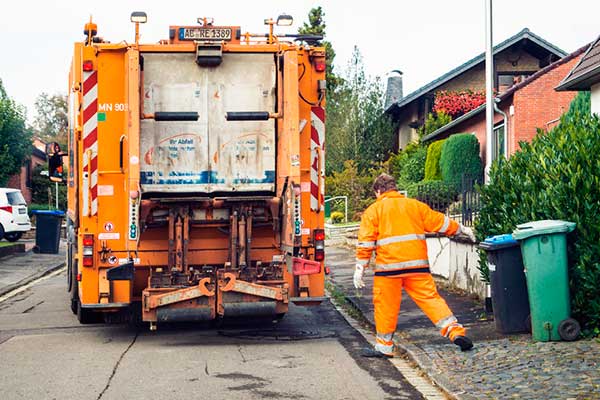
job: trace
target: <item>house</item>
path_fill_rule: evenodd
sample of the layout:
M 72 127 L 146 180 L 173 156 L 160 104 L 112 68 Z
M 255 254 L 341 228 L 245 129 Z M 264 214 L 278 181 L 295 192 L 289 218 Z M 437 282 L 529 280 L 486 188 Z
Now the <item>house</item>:
M 417 129 L 422 126 L 427 115 L 432 111 L 435 94 L 440 91 L 457 91 L 462 90 L 485 91 L 485 54 L 482 53 L 410 94 L 401 98 L 401 74 L 400 79 L 398 101 L 385 101 L 388 105 L 386 112 L 397 125 L 397 139 L 396 148 L 402 149 L 410 142 L 418 139 Z M 566 56 L 565 52 L 525 28 L 520 32 L 494 47 L 495 81 L 495 88 L 500 95 L 516 83 L 523 81 L 541 69 Z
M 562 114 L 568 110 L 570 103 L 577 93 L 571 92 L 555 92 L 554 88 L 573 67 L 578 64 L 587 47 L 587 45 L 543 68 L 527 78 L 506 90 L 496 98 L 497 106 L 500 111 L 494 114 L 494 139 L 492 153 L 495 159 L 502 155 L 510 155 L 519 149 L 519 141 L 530 141 L 537 133 L 538 128 L 548 130 L 557 124 Z M 454 133 L 471 133 L 476 135 L 481 145 L 481 158 L 485 161 L 486 147 L 486 103 L 470 111 L 422 138 L 422 142 L 430 142 L 446 138 Z
M 598 37 L 589 47 L 578 63 L 574 67 L 564 78 L 560 84 L 556 88 L 557 91 L 572 91 L 587 90 L 591 91 L 591 112 L 600 115 L 600 37 Z
M 46 163 L 46 158 L 45 149 L 46 143 L 38 138 L 34 138 L 32 145 L 32 152 L 30 158 L 26 160 L 24 164 L 21 168 L 21 172 L 12 176 L 7 183 L 7 187 L 20 189 L 27 203 L 31 203 L 32 197 L 32 178 L 34 169 L 38 166 Z

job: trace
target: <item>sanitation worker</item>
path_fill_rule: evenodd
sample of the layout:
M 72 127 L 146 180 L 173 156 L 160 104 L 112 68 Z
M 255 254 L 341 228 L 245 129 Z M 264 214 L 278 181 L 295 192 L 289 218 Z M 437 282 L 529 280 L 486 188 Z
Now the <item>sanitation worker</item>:
M 374 270 L 373 300 L 376 331 L 376 346 L 364 349 L 362 355 L 366 357 L 392 357 L 394 345 L 392 340 L 396 327 L 403 288 L 445 337 L 465 351 L 470 350 L 474 345 L 466 335 L 466 330 L 457 320 L 443 298 L 438 294 L 435 283 L 430 273 L 425 236 L 425 232 L 437 232 L 455 238 L 467 238 L 475 241 L 473 231 L 440 213 L 432 210 L 425 204 L 416 200 L 407 198 L 398 192 L 394 178 L 386 174 L 380 174 L 372 185 L 378 199 L 363 214 L 359 231 L 354 278 L 354 285 L 358 290 L 364 287 L 363 275 L 374 251 L 376 255 Z

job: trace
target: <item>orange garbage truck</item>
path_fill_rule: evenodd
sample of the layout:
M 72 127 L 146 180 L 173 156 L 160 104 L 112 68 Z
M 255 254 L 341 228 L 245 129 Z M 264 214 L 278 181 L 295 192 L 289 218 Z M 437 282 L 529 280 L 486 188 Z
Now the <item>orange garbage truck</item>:
M 134 12 L 135 41 L 108 42 L 99 36 L 97 25 L 91 21 L 85 25 L 83 42 L 75 43 L 69 77 L 69 117 L 68 164 L 62 177 L 68 188 L 68 283 L 72 309 L 81 323 L 121 320 L 140 316 L 154 331 L 159 323 L 186 321 L 208 321 L 226 317 L 284 316 L 290 303 L 314 306 L 324 300 L 324 194 L 325 52 L 314 35 L 275 35 L 274 26 L 292 22 L 290 15 L 265 20 L 269 33 L 242 33 L 240 26 L 216 26 L 210 18 L 199 18 L 196 26 L 169 26 L 168 38 L 153 44 L 140 44 L 139 27 L 147 18 L 144 12 Z M 55 180 L 57 171 L 49 171 Z

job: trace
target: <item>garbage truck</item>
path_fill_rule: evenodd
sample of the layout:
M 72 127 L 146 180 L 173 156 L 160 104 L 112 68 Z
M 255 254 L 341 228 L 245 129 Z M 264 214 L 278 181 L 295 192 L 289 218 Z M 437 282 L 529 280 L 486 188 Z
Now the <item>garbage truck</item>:
M 140 25 L 148 21 L 144 11 L 130 14 L 135 28 L 135 40 L 110 42 L 98 35 L 98 26 L 89 18 L 82 41 L 74 44 L 69 76 L 68 112 L 68 165 L 48 171 L 53 180 L 62 180 L 68 187 L 67 238 L 67 277 L 71 308 L 81 323 L 142 319 L 154 331 L 160 323 L 184 321 L 211 321 L 229 317 L 254 318 L 259 316 L 281 318 L 288 310 L 289 304 L 316 305 L 324 300 L 324 190 L 326 59 L 317 35 L 275 34 L 276 26 L 291 25 L 290 15 L 264 20 L 267 33 L 242 33 L 240 26 L 216 25 L 211 18 L 199 18 L 194 26 L 169 26 L 167 38 L 154 43 L 140 44 Z

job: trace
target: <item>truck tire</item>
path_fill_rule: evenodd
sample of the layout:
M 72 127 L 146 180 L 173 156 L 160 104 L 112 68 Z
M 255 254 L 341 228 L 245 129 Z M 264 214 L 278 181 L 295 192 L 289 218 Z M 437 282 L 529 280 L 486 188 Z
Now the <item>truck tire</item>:
M 20 232 L 8 232 L 10 233 L 5 233 L 5 237 L 7 241 L 11 242 L 15 242 L 19 240 L 22 236 L 22 233 Z
M 2 224 L 0 224 L 0 239 L 1 241 L 4 236 L 5 234 L 4 226 L 3 228 Z
M 96 313 L 88 309 L 82 308 L 81 303 L 78 299 L 76 305 L 76 313 L 78 321 L 82 324 L 88 324 L 99 323 L 103 321 L 103 317 L 102 313 Z

